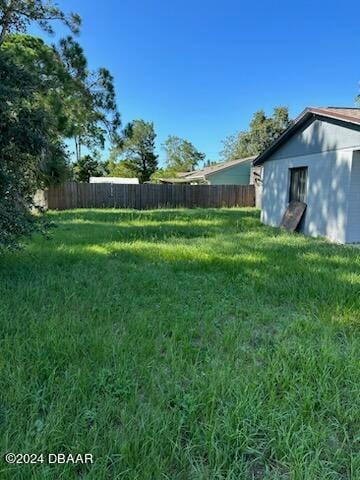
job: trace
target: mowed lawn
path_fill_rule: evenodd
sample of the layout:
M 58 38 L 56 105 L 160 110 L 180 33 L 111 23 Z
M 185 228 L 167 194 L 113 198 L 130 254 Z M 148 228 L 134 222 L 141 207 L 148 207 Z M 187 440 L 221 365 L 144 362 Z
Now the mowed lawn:
M 229 479 L 335 480 L 360 479 L 360 250 L 261 226 L 257 209 L 186 210 L 149 211 L 78 210 L 49 214 L 55 224 L 49 239 L 37 236 L 21 251 L 0 258 L 0 333 L 1 337 L 0 412 L 1 452 L 93 453 L 94 465 L 6 465 L 1 458 L 0 479 L 105 479 L 172 480 Z

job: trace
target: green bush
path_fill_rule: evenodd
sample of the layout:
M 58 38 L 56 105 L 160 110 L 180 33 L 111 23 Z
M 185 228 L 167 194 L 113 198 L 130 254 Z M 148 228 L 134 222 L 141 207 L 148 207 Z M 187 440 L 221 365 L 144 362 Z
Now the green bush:
M 11 55 L 5 50 L 0 50 L 0 176 L 0 249 L 17 247 L 20 236 L 29 234 L 36 229 L 43 229 L 43 224 L 32 213 L 34 193 L 39 186 L 44 185 L 50 180 L 51 164 L 50 160 L 54 158 L 64 158 L 65 150 L 59 138 L 52 118 L 42 104 L 38 94 L 45 89 L 42 78 L 16 63 Z M 48 171 L 44 168 L 46 164 Z

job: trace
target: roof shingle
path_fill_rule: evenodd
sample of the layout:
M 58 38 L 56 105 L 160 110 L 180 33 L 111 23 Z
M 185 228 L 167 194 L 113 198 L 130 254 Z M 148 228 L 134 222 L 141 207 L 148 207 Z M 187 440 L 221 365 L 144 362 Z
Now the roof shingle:
M 305 110 L 316 114 L 328 116 L 355 123 L 360 123 L 360 108 L 350 107 L 311 107 Z

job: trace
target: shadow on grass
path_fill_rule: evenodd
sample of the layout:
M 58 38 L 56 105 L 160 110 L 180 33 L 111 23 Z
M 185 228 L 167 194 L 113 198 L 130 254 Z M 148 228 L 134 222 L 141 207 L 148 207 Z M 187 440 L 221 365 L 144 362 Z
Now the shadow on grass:
M 123 242 L 130 242 L 145 239 L 150 242 L 167 241 L 171 242 L 174 238 L 181 239 L 191 239 L 199 237 L 214 237 L 232 228 L 232 233 L 265 227 L 258 222 L 258 213 L 255 209 L 242 211 L 236 210 L 203 209 L 183 210 L 163 210 L 147 211 L 125 210 L 81 210 L 61 212 L 51 212 L 50 215 L 56 223 L 66 234 L 65 243 L 73 245 L 91 245 L 108 243 L 116 241 Z
M 231 209 L 207 209 L 195 208 L 193 209 L 159 209 L 155 210 L 107 209 L 80 209 L 64 211 L 50 211 L 48 215 L 56 219 L 67 221 L 77 219 L 106 223 L 111 222 L 118 222 L 136 219 L 155 221 L 169 221 L 173 219 L 189 221 L 196 219 L 203 219 L 207 218 L 233 221 L 239 218 L 248 218 L 259 219 L 259 211 L 253 208 Z
M 216 279 L 220 288 L 226 285 L 230 295 L 241 298 L 245 289 L 260 304 L 277 307 L 286 307 L 291 311 L 299 311 L 314 315 L 325 314 L 330 318 L 347 317 L 352 322 L 360 317 L 360 254 L 355 248 L 332 245 L 325 240 L 309 238 L 260 225 L 258 211 L 250 209 L 196 209 L 190 210 L 122 211 L 100 210 L 79 210 L 49 214 L 59 226 L 53 233 L 53 238 L 49 241 L 41 240 L 31 243 L 26 251 L 16 254 L 24 259 L 24 255 L 31 254 L 27 262 L 9 262 L 13 276 L 32 275 L 33 269 L 46 268 L 52 265 L 60 275 L 66 271 L 93 266 L 98 270 L 97 282 L 109 267 L 122 271 L 136 266 L 139 270 L 139 281 L 151 274 L 166 279 L 166 271 Z

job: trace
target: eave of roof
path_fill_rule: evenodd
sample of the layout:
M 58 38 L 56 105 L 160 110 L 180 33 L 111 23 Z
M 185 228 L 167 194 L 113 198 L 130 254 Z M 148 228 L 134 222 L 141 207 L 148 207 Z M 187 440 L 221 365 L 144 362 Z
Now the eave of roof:
M 313 118 L 318 118 L 323 120 L 330 119 L 337 120 L 347 126 L 352 125 L 360 126 L 360 109 L 337 107 L 318 108 L 310 107 L 305 109 L 283 133 L 280 137 L 271 144 L 266 150 L 256 157 L 253 163 L 254 166 L 260 165 L 264 162 L 302 126 Z M 358 112 L 359 116 L 350 115 L 352 110 Z M 349 111 L 349 114 L 343 112 Z
M 159 181 L 160 183 L 173 184 L 181 184 L 188 183 L 190 182 L 186 179 L 180 178 L 174 177 L 176 178 L 160 178 Z
M 182 178 L 177 178 L 179 177 L 171 178 L 160 178 L 159 181 L 160 183 L 167 184 L 191 184 L 192 182 L 199 181 L 204 181 L 204 177 L 202 176 L 203 177 L 193 178 L 186 178 L 188 177 Z

